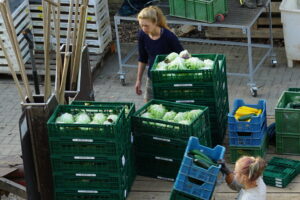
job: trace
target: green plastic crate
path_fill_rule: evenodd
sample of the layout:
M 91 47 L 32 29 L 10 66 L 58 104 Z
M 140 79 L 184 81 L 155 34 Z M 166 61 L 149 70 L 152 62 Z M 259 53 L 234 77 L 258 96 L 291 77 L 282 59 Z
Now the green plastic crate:
M 210 117 L 213 115 L 218 115 L 221 113 L 223 114 L 224 109 L 227 114 L 225 115 L 227 115 L 229 111 L 229 104 L 227 96 L 224 94 L 222 98 L 216 98 L 212 100 L 208 100 L 205 98 L 198 99 L 194 100 L 186 100 L 170 99 L 166 99 L 166 100 L 179 103 L 185 103 L 190 104 L 203 106 L 207 106 L 209 109 L 209 113 Z
M 55 200 L 80 200 L 85 199 L 96 200 L 125 200 L 128 194 L 127 190 L 126 189 L 120 190 L 109 190 L 81 189 L 68 189 L 59 188 L 55 189 Z
M 183 140 L 179 140 L 171 139 L 163 137 L 160 137 L 148 135 L 139 134 L 134 136 L 134 145 L 138 152 L 151 154 L 151 153 L 158 156 L 175 158 L 182 159 L 187 143 L 187 141 Z
M 167 158 L 154 155 L 137 152 L 136 155 L 136 165 L 137 173 L 138 175 L 161 179 L 171 181 L 175 181 L 178 172 L 181 164 L 182 159 Z
M 134 135 L 134 145 L 136 148 L 138 152 L 148 153 L 149 154 L 153 154 L 164 157 L 168 157 L 182 159 L 188 140 L 179 140 L 162 137 L 153 136 L 148 134 L 139 134 L 141 133 Z M 206 146 L 211 146 L 210 142 L 211 141 L 206 139 L 211 137 L 206 135 L 211 133 L 208 130 L 206 134 L 205 132 L 199 139 L 199 143 Z
M 212 147 L 213 147 L 219 144 L 220 145 L 222 145 L 226 134 L 227 132 L 227 117 L 222 117 L 224 118 L 217 120 L 219 121 L 212 122 L 211 131 L 211 135 Z M 213 120 L 212 118 L 211 120 Z
M 128 154 L 124 152 L 121 156 L 112 156 L 98 157 L 94 155 L 85 156 L 79 155 L 81 154 L 71 156 L 69 155 L 57 155 L 53 154 L 50 156 L 52 165 L 52 168 L 53 172 L 68 171 L 78 173 L 76 172 L 81 172 L 83 173 L 92 171 L 97 172 L 118 173 L 122 172 L 125 168 L 126 164 L 128 161 Z
M 174 190 L 172 190 L 171 195 L 169 200 L 202 200 L 199 198 L 197 198 L 187 194 Z
M 205 22 L 212 23 L 216 21 L 216 16 L 219 14 L 225 14 L 229 11 L 228 10 L 227 0 L 169 0 L 170 10 L 170 15 L 173 16 Z
M 72 137 L 75 139 L 88 139 L 92 140 L 99 139 L 108 139 L 113 141 L 122 142 L 126 142 L 126 135 L 123 130 L 124 128 L 124 107 L 89 107 L 85 106 L 65 105 L 59 105 L 54 112 L 50 118 L 47 123 L 48 129 L 48 134 L 49 138 L 55 138 L 59 139 L 63 137 Z M 97 113 L 101 112 L 107 114 L 118 114 L 118 118 L 115 124 L 109 125 L 87 124 L 63 124 L 55 122 L 57 117 L 61 114 L 67 112 L 73 114 L 81 111 L 85 111 L 87 113 Z
M 272 158 L 269 162 L 269 164 L 273 165 L 280 166 L 288 168 L 292 168 L 296 170 L 297 173 L 300 173 L 300 161 L 296 160 L 289 159 L 285 158 L 276 157 L 272 157 Z
M 133 115 L 132 120 L 134 133 L 139 133 L 150 134 L 154 136 L 162 137 L 166 137 L 174 139 L 180 139 L 187 140 L 191 136 L 200 137 L 210 129 L 208 108 L 203 106 L 199 106 L 187 104 L 182 104 L 160 100 L 155 100 L 153 99 L 146 104 Z M 176 123 L 159 120 L 140 117 L 144 112 L 146 112 L 148 107 L 153 104 L 161 104 L 165 106 L 168 110 L 172 110 L 176 112 L 183 112 L 192 110 L 199 109 L 203 110 L 202 114 L 189 125 L 180 124 Z
M 288 91 L 293 92 L 300 92 L 300 88 L 288 88 Z
M 88 173 L 84 173 L 76 172 L 78 173 L 66 172 L 57 172 L 53 174 L 54 180 L 54 184 L 55 188 L 79 188 L 98 189 L 102 189 L 117 190 L 125 188 L 129 187 L 128 186 L 128 172 L 129 171 L 125 170 L 121 173 L 116 173 L 115 175 L 111 174 L 99 173 L 94 173 L 90 172 Z
M 300 134 L 289 133 L 285 133 L 277 132 L 276 130 L 276 152 L 280 154 L 287 154 L 300 155 Z M 299 119 L 298 120 L 299 122 Z M 277 124 L 276 125 L 277 127 Z
M 86 101 L 73 101 L 71 105 L 81 105 L 88 106 L 105 107 L 127 107 L 128 111 L 126 113 L 126 118 L 129 119 L 134 114 L 135 110 L 135 104 L 130 102 L 104 102 Z
M 175 84 L 186 83 L 190 84 L 195 83 L 200 83 L 210 85 L 214 82 L 216 82 L 216 80 L 222 72 L 220 68 L 219 64 L 217 61 L 217 54 L 193 54 L 192 57 L 197 57 L 201 59 L 210 59 L 214 61 L 214 64 L 213 69 L 207 70 L 163 70 L 165 71 L 159 70 L 155 70 L 158 63 L 162 61 L 166 58 L 167 55 L 160 55 L 156 56 L 153 66 L 150 72 L 151 72 L 152 82 L 153 84 L 166 83 L 171 84 L 169 83 Z
M 253 157 L 259 156 L 263 158 L 265 155 L 267 148 L 267 133 L 265 137 L 263 140 L 263 142 L 261 146 L 260 147 L 246 146 L 243 147 L 239 146 L 230 146 L 230 158 L 232 163 L 235 163 L 240 157 L 245 156 L 255 156 Z
M 189 84 L 159 84 L 153 85 L 153 90 L 154 98 L 159 99 L 169 99 L 188 100 L 199 100 L 204 99 L 208 101 L 213 101 L 217 98 L 221 98 L 221 95 L 224 94 L 222 89 L 220 88 L 227 88 L 225 85 L 225 81 L 220 81 L 222 85 L 218 88 L 214 86 L 210 86 L 196 85 L 191 84 L 187 86 Z M 180 85 L 182 86 L 177 86 Z
M 126 120 L 124 121 L 125 123 L 125 129 L 129 135 L 128 136 L 128 142 L 130 142 L 131 138 L 131 117 L 135 112 L 135 104 L 130 102 L 103 102 L 85 101 L 73 101 L 71 105 L 82 105 L 87 106 L 106 107 L 124 107 L 125 115 Z
M 65 137 L 63 138 L 49 138 L 49 145 L 51 154 L 62 155 L 86 155 L 107 156 L 116 156 L 120 155 L 125 151 L 126 145 L 125 143 L 118 142 L 106 140 L 82 139 L 78 139 L 71 137 Z
M 286 108 L 286 105 L 291 102 L 295 101 L 299 101 L 300 103 L 300 93 L 298 92 L 294 92 L 284 91 L 279 99 L 275 109 L 275 110 L 276 132 L 285 133 L 296 134 L 300 135 L 300 125 L 299 121 L 300 117 L 300 109 L 296 109 Z
M 263 179 L 266 184 L 272 186 L 283 188 L 287 186 L 295 177 L 297 174 L 296 170 L 291 168 L 287 168 L 278 166 L 272 165 L 269 164 L 264 171 L 263 175 Z
M 129 184 L 128 182 L 129 186 L 128 192 L 129 191 L 130 191 L 132 186 L 134 182 L 136 177 L 136 173 L 135 158 L 135 151 L 133 146 L 130 147 L 129 162 L 128 178 Z

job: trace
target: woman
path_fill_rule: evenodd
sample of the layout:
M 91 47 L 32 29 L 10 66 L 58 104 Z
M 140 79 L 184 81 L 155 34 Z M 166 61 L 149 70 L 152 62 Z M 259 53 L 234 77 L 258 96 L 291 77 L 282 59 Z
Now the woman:
M 160 54 L 168 54 L 172 52 L 180 53 L 183 49 L 178 39 L 175 34 L 171 32 L 166 22 L 166 19 L 161 10 L 161 9 L 155 6 L 152 6 L 142 9 L 138 15 L 138 21 L 141 28 L 138 35 L 138 47 L 139 51 L 138 68 L 137 78 L 135 88 L 137 96 L 142 94 L 141 85 L 141 80 L 147 64 L 149 65 L 147 74 L 148 76 L 146 84 L 146 92 L 144 98 L 145 102 L 146 102 L 153 98 L 152 90 L 152 86 L 150 74 L 150 70 L 154 62 L 156 56 Z
M 226 176 L 226 182 L 230 188 L 239 192 L 237 200 L 266 200 L 266 186 L 261 176 L 266 166 L 266 162 L 260 157 L 255 158 L 253 157 L 245 156 L 236 161 L 234 172 L 231 172 L 225 165 L 223 162 L 221 170 Z

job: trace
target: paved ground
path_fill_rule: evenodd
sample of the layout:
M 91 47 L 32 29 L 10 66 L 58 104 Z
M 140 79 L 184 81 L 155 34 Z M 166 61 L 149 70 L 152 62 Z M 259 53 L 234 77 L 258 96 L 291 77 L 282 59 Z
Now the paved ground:
M 256 74 L 255 79 L 259 88 L 258 97 L 254 98 L 250 96 L 249 89 L 247 85 L 247 78 L 228 76 L 228 88 L 230 103 L 236 98 L 241 98 L 250 103 L 254 103 L 260 98 L 267 99 L 268 115 L 274 115 L 274 107 L 281 93 L 288 87 L 300 87 L 300 69 L 299 64 L 292 68 L 287 68 L 286 63 L 285 52 L 283 48 L 275 48 L 277 54 L 278 64 L 276 68 L 269 67 L 269 59 Z M 18 94 L 13 81 L 8 77 L 4 77 L 0 76 L 0 149 L 0 160 L 3 156 L 20 154 L 21 150 L 19 137 L 18 122 L 21 112 Z M 97 101 L 130 101 L 135 102 L 138 108 L 143 105 L 143 97 L 135 95 L 134 87 L 136 75 L 136 69 L 132 69 L 126 68 L 126 86 L 121 86 L 118 74 L 118 63 L 116 54 L 107 57 L 104 66 L 101 70 L 100 75 L 96 78 L 94 86 L 96 98 Z M 245 72 L 247 63 L 246 48 L 242 47 L 235 47 L 208 45 L 188 45 L 184 47 L 194 53 L 224 53 L 227 57 L 227 72 Z M 257 61 L 259 57 L 263 52 L 255 48 L 254 53 L 254 60 Z M 131 45 L 126 45 L 125 53 Z M 135 62 L 134 58 L 131 62 Z

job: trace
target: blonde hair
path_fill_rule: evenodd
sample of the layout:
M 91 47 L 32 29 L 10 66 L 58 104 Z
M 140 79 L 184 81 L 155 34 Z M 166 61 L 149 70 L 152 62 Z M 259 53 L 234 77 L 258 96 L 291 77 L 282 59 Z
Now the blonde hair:
M 256 157 L 242 156 L 235 164 L 240 166 L 240 173 L 248 178 L 248 181 L 252 182 L 256 180 L 263 172 L 266 166 L 266 162 L 260 157 Z
M 138 17 L 137 15 L 138 20 L 141 19 L 145 19 L 149 20 L 154 23 L 160 27 L 165 28 L 170 30 L 169 26 L 167 25 L 166 18 L 163 13 L 161 9 L 159 7 L 155 6 L 150 6 L 143 9 L 139 12 Z

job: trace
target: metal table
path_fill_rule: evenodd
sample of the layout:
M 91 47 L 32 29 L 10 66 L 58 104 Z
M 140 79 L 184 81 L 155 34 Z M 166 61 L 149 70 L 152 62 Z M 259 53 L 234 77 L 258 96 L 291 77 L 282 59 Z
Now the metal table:
M 246 8 L 240 6 L 239 1 L 235 0 L 228 0 L 228 13 L 226 16 L 224 21 L 220 22 L 210 23 L 212 24 L 191 20 L 185 19 L 169 16 L 169 10 L 168 3 L 164 2 L 160 2 L 158 5 L 163 11 L 166 15 L 168 24 L 186 25 L 190 25 L 198 27 L 198 30 L 202 30 L 203 27 L 218 27 L 240 29 L 246 34 L 247 38 L 247 42 L 241 42 L 225 41 L 215 40 L 196 38 L 190 38 L 180 37 L 179 40 L 184 41 L 201 43 L 218 44 L 239 46 L 243 46 L 247 47 L 248 53 L 248 73 L 227 73 L 227 75 L 242 76 L 249 78 L 249 85 L 252 96 L 257 96 L 257 89 L 256 84 L 253 77 L 256 72 L 267 58 L 270 57 L 271 64 L 274 66 L 277 64 L 276 56 L 273 50 L 272 22 L 271 9 L 271 0 L 265 0 L 264 4 L 265 6 L 254 9 L 250 9 Z M 124 59 L 121 54 L 121 47 L 118 27 L 122 20 L 127 21 L 137 21 L 136 15 L 128 16 L 121 16 L 117 14 L 114 16 L 116 35 L 116 39 L 118 55 L 119 65 L 119 74 L 122 85 L 125 85 L 125 73 L 122 67 L 137 67 L 137 65 L 128 64 L 128 60 L 132 57 L 137 50 L 137 46 L 128 52 Z M 266 8 L 268 13 L 269 23 L 269 36 L 270 44 L 262 44 L 252 43 L 251 38 L 251 28 Z M 254 66 L 253 62 L 252 47 L 269 49 L 267 51 L 261 58 L 257 65 Z

